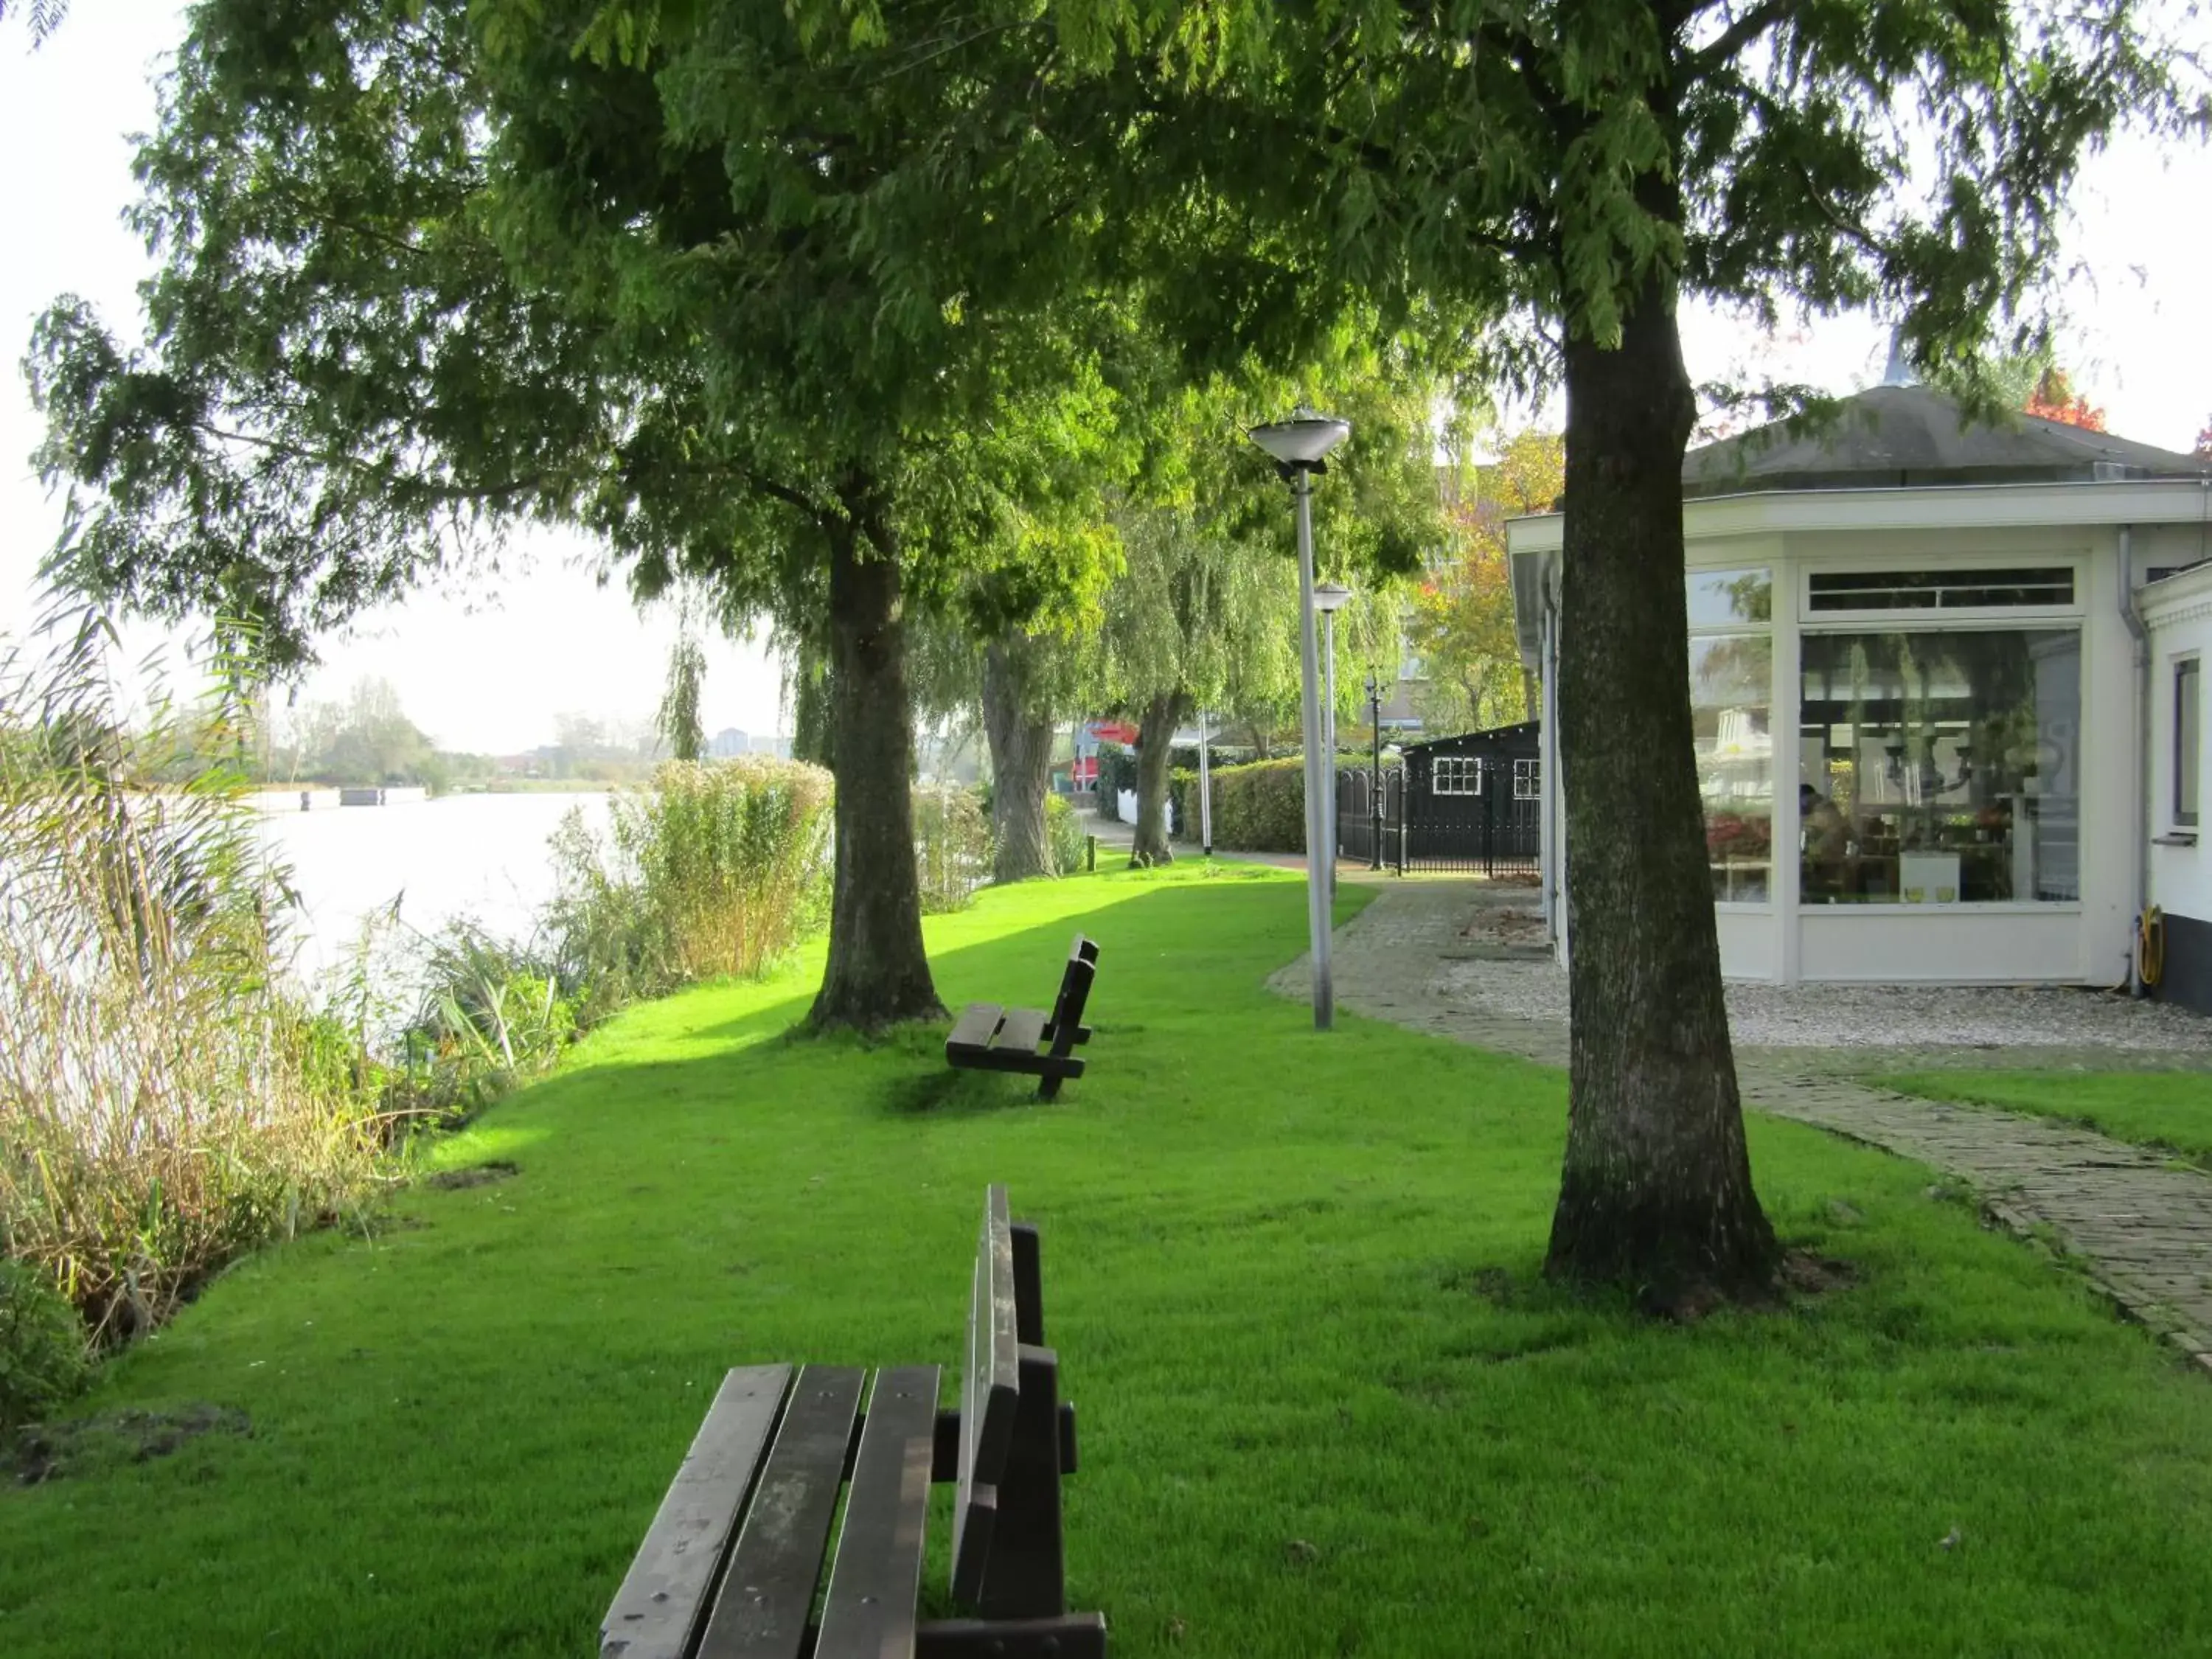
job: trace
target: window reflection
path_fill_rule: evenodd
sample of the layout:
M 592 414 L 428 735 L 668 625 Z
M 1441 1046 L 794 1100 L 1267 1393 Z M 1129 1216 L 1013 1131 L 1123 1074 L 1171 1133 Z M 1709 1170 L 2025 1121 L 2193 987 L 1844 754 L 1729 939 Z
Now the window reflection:
M 1770 570 L 1762 568 L 1720 571 L 1691 571 L 1686 577 L 1687 619 L 1691 629 L 1767 625 L 1771 619 L 1771 580 Z
M 2080 634 L 2069 629 L 1807 635 L 1802 641 L 1799 797 L 1802 902 L 1809 904 L 1999 902 L 2078 900 L 2078 793 L 2075 753 L 2080 709 Z
M 1772 805 L 1772 744 L 1771 715 L 1772 647 L 1769 635 L 1694 636 L 1690 641 L 1691 699 L 1698 769 L 1716 901 L 1765 902 L 1771 893 Z

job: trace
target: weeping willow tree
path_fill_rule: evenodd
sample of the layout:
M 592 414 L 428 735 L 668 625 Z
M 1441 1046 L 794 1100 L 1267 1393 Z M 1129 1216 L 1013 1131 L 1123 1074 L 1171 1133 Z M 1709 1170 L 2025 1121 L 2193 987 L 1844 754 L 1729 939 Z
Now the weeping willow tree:
M 672 649 L 667 683 L 656 717 L 656 725 L 674 760 L 694 763 L 700 758 L 704 744 L 701 699 L 706 665 L 704 650 L 696 636 L 686 628 Z
M 1319 580 L 1333 576 L 1355 592 L 1336 620 L 1339 691 L 1347 697 L 1369 669 L 1395 665 L 1407 589 L 1402 579 L 1437 556 L 1446 538 L 1431 411 L 1438 388 L 1417 363 L 1356 333 L 1330 340 L 1316 370 L 1305 377 L 1245 376 L 1164 398 L 1152 448 L 1115 517 L 1124 568 L 1105 594 L 1093 684 L 1096 704 L 1121 710 L 1139 724 L 1139 804 L 1133 860 L 1143 866 L 1171 860 L 1166 815 L 1170 747 L 1175 729 L 1202 708 L 1271 726 L 1297 707 L 1300 688 L 1298 586 L 1291 500 L 1265 456 L 1245 439 L 1242 428 L 1305 401 L 1352 420 L 1355 430 L 1315 495 Z

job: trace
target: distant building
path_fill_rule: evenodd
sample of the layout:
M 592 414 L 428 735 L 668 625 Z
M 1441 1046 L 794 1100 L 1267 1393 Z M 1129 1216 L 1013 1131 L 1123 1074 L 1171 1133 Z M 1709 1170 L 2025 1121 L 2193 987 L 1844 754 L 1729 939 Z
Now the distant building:
M 715 734 L 708 745 L 706 753 L 712 758 L 732 758 L 754 751 L 755 744 L 744 731 L 733 727 L 724 729 Z

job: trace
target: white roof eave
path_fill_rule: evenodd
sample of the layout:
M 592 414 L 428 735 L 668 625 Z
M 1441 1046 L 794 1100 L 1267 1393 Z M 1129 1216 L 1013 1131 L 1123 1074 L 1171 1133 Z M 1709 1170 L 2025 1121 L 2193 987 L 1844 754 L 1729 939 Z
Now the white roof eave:
M 2051 527 L 2212 522 L 2212 472 L 2201 478 L 1981 485 L 1964 484 L 1763 491 L 1687 499 L 1684 510 L 1685 540 L 1694 542 L 1775 532 Z M 1507 520 L 1508 547 L 1514 554 L 1554 551 L 1561 546 L 1564 516 L 1555 513 Z

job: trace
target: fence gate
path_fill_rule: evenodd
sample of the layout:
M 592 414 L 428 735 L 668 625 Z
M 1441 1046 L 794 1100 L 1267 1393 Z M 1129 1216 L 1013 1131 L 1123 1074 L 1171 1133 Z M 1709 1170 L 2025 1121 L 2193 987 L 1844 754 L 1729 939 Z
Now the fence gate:
M 1335 816 L 1340 858 L 1396 869 L 1401 867 L 1406 774 L 1402 768 L 1386 768 L 1382 773 L 1379 799 L 1376 785 L 1376 774 L 1367 768 L 1341 769 L 1338 772 Z M 1378 809 L 1381 816 L 1381 854 L 1378 861 L 1376 853 Z

